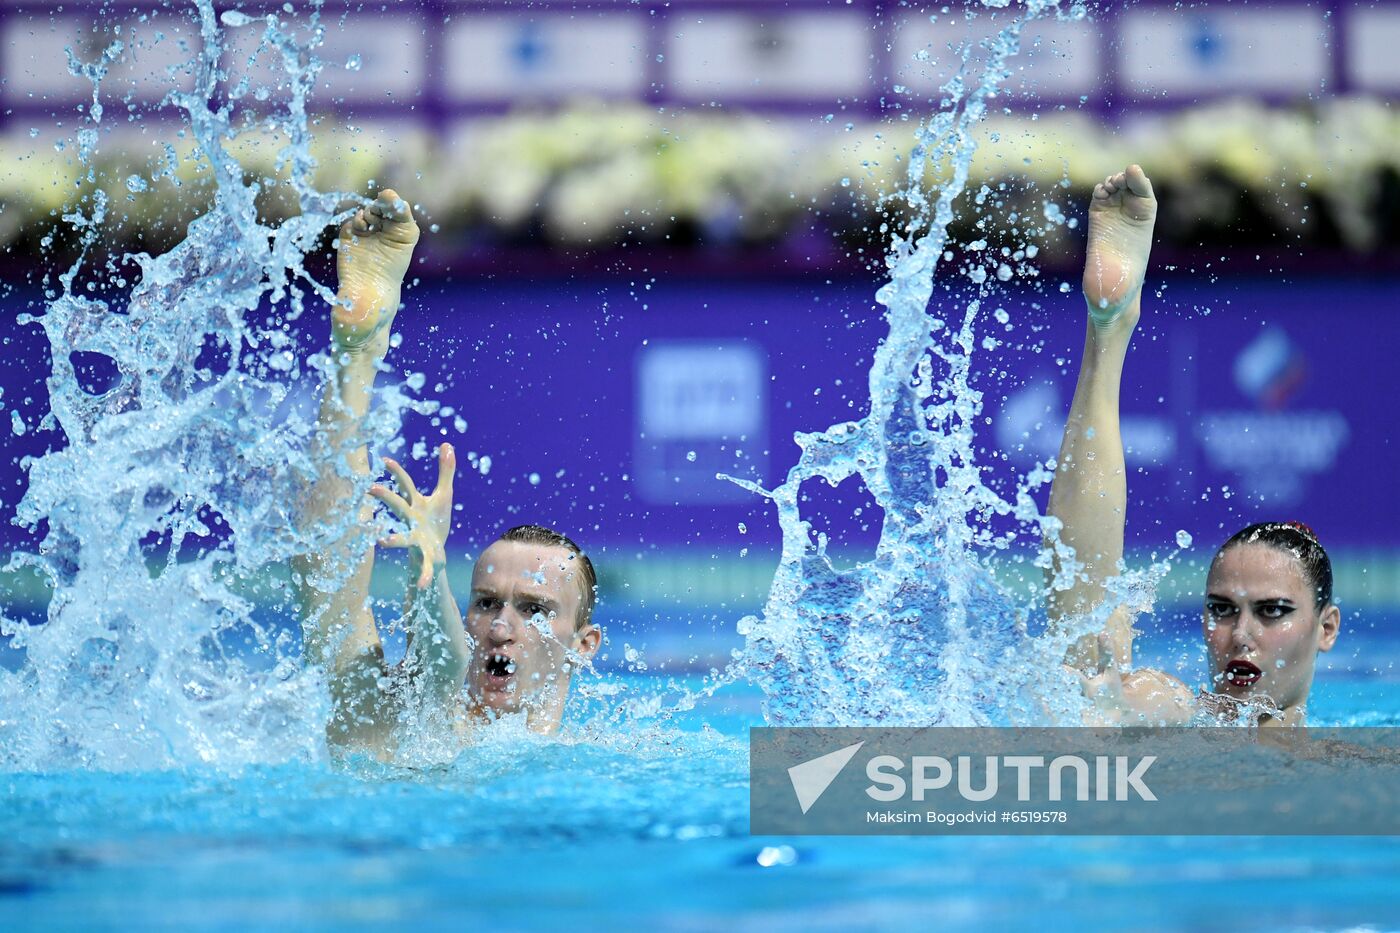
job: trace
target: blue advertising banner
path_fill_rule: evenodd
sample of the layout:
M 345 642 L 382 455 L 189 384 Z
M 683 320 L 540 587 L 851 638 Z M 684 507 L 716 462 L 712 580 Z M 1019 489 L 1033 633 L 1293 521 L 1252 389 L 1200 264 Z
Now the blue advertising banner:
M 774 484 L 797 456 L 793 435 L 864 415 L 870 354 L 885 332 L 870 282 L 720 282 L 671 279 L 637 287 L 606 281 L 419 291 L 396 364 L 422 371 L 471 425 L 457 442 L 491 458 L 491 472 L 465 480 L 463 530 L 473 538 L 517 519 L 553 521 L 599 543 L 633 550 L 688 544 L 772 547 L 780 539 L 766 502 L 714 477 L 718 471 Z M 1129 546 L 1169 545 L 1183 529 L 1210 546 L 1250 521 L 1273 517 L 1306 521 L 1334 548 L 1400 547 L 1400 506 L 1387 483 L 1398 472 L 1390 335 L 1395 283 L 1342 279 L 1267 280 L 1222 279 L 1213 284 L 1168 279 L 1149 297 L 1125 372 L 1122 405 L 1130 479 Z M 990 481 L 1005 487 L 1056 452 L 1075 378 L 1084 325 L 1082 298 L 1011 291 L 984 303 L 973 381 L 984 393 L 982 455 Z M 862 546 L 878 537 L 878 523 L 860 490 L 811 490 L 815 525 L 840 545 Z M 960 310 L 964 298 L 939 290 L 933 304 Z
M 507 525 L 538 521 L 568 529 L 597 550 L 629 557 L 676 546 L 774 549 L 780 538 L 768 502 L 714 476 L 718 471 L 772 485 L 797 458 L 793 432 L 817 430 L 864 415 L 870 354 L 885 332 L 870 280 L 729 281 L 623 275 L 613 278 L 516 282 L 424 283 L 409 292 L 397 326 L 404 338 L 389 358 L 397 371 L 447 407 L 431 416 L 411 416 L 409 470 L 427 475 L 434 443 L 450 439 L 460 450 L 458 546 L 473 551 Z M 1400 507 L 1389 484 L 1400 471 L 1395 435 L 1393 348 L 1394 280 L 1341 278 L 1170 280 L 1156 284 L 1129 356 L 1122 399 L 1129 472 L 1129 547 L 1169 546 L 1183 529 L 1208 548 L 1248 521 L 1271 518 L 1305 520 L 1333 548 L 1400 549 Z M 990 482 L 1004 488 L 1056 451 L 1083 340 L 1083 300 L 1050 287 L 1043 292 L 1009 291 L 984 302 L 973 379 L 984 395 L 981 456 Z M 62 441 L 43 425 L 48 351 L 36 326 L 12 329 L 3 368 L 5 440 L 1 525 L 9 548 L 27 537 L 9 522 L 25 486 L 23 458 Z M 879 536 L 879 518 L 861 489 L 813 489 L 808 505 L 816 528 L 831 535 L 833 551 L 867 546 Z M 324 338 L 324 321 L 297 321 L 301 352 L 309 354 Z M 956 292 L 937 289 L 933 305 L 952 313 L 964 305 Z

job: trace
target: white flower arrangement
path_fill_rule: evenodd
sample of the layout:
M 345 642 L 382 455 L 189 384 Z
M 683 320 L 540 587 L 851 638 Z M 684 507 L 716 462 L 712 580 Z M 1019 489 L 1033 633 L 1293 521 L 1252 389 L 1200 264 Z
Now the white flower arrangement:
M 641 105 L 586 102 L 553 111 L 531 110 L 465 122 L 456 134 L 435 135 L 416 123 L 324 127 L 314 138 L 318 188 L 364 193 L 372 186 L 392 184 L 423 205 L 423 215 L 457 237 L 532 239 L 573 246 L 608 246 L 624 240 L 659 242 L 684 229 L 704 242 L 775 239 L 792 230 L 814 206 L 830 228 L 873 226 L 906 178 L 913 123 L 897 119 L 873 124 L 775 119 L 727 111 L 659 112 Z M 970 173 L 971 191 L 990 184 L 1011 204 L 1082 200 L 1095 182 L 1126 161 L 1139 161 L 1174 195 L 1168 207 L 1177 231 L 1231 230 L 1240 204 L 1249 204 L 1279 232 L 1310 234 L 1324 214 L 1345 247 L 1374 250 L 1392 221 L 1380 214 L 1379 198 L 1386 173 L 1400 175 L 1400 116 L 1381 99 L 1347 97 L 1295 108 L 1273 108 L 1243 99 L 1143 117 L 1112 128 L 1090 114 L 1063 110 L 1035 118 L 995 116 L 980 124 Z M 127 136 L 104 138 L 94 175 L 109 197 L 116 230 L 130 240 L 171 243 L 209 198 L 209 175 L 172 127 L 153 126 Z M 92 189 L 70 143 L 57 149 L 52 131 L 0 138 L 0 246 L 32 245 L 60 223 L 61 212 Z M 265 179 L 260 205 L 271 220 L 297 208 L 278 181 L 288 169 L 277 161 L 282 141 L 255 130 L 229 143 L 249 178 Z M 948 166 L 938 164 L 925 173 L 929 185 L 945 182 Z

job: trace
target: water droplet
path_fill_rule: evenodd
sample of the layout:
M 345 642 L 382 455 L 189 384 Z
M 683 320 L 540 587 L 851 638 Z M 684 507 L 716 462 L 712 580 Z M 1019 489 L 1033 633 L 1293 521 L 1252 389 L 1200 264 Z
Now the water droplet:
M 695 462 L 697 458 L 697 453 L 693 450 L 686 452 L 686 460 L 690 462 Z
M 357 53 L 352 55 L 347 58 L 345 65 L 346 70 L 351 71 L 358 71 L 361 69 L 362 61 L 361 55 Z
M 531 472 L 528 477 L 528 480 L 531 485 L 536 486 L 540 485 L 541 479 L 540 474 L 536 472 Z
M 1178 530 L 1175 537 L 1178 547 L 1185 549 L 1191 546 L 1193 539 L 1191 534 L 1184 530 Z
M 792 865 L 797 861 L 797 854 L 795 848 L 785 845 L 780 846 L 768 846 L 761 849 L 756 857 L 757 864 L 765 868 Z
M 139 175 L 133 174 L 126 179 L 125 184 L 126 188 L 131 192 L 136 193 L 147 191 L 149 186 L 145 178 Z

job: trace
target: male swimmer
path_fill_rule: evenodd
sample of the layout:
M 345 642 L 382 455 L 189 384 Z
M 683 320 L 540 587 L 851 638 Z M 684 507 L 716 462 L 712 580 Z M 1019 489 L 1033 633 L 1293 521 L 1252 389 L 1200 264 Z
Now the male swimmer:
M 336 242 L 339 291 L 331 313 L 331 377 L 323 393 L 314 451 L 317 474 L 300 512 L 300 527 L 307 532 L 336 530 L 325 544 L 293 561 L 293 576 L 304 633 L 306 660 L 326 671 L 333 707 L 326 734 L 333 745 L 387 753 L 407 722 L 439 722 L 458 730 L 499 715 L 523 713 L 531 730 L 550 733 L 560 726 L 574 669 L 593 657 L 602 636 L 592 621 L 597 576 L 589 559 L 569 537 L 533 524 L 510 529 L 484 551 L 475 563 L 465 624 L 447 581 L 445 545 L 451 523 L 455 453 L 448 443 L 439 447 L 437 484 L 430 494 L 420 492 L 399 463 L 384 459 L 398 491 L 377 483 L 368 490 L 407 526 L 378 544 L 407 550 L 411 578 L 404 609 L 408 643 L 405 659 L 391 668 L 386 662 L 369 597 L 375 550 L 372 503 L 354 501 L 356 480 L 369 476 L 369 455 L 362 434 L 375 375 L 389 348 L 392 322 L 400 306 L 402 282 L 420 234 L 409 205 L 392 190 L 386 190 L 341 227 Z
M 1331 649 L 1339 630 L 1340 612 L 1332 600 L 1332 570 L 1326 553 L 1311 530 L 1295 522 L 1253 524 L 1231 537 L 1216 553 L 1208 573 L 1202 625 L 1212 670 L 1209 689 L 1194 693 L 1179 680 L 1158 670 L 1142 669 L 1130 672 L 1134 634 L 1131 613 L 1121 605 L 1112 611 L 1102 635 L 1077 644 L 1066 661 L 1083 671 L 1082 683 L 1099 722 L 1158 725 L 1184 724 L 1203 711 L 1222 719 L 1245 715 L 1263 725 L 1303 725 L 1318 653 Z M 1119 422 L 1119 389 L 1129 342 L 1141 313 L 1141 294 L 1158 206 L 1149 180 L 1139 166 L 1132 165 L 1095 187 L 1089 210 L 1088 251 L 1082 284 L 1089 311 L 1083 357 L 1050 495 L 1049 514 L 1061 521 L 1060 537 L 1082 565 L 1071 588 L 1051 593 L 1050 614 L 1053 621 L 1093 611 L 1107 597 L 1106 582 L 1120 573 L 1126 514 L 1126 474 Z

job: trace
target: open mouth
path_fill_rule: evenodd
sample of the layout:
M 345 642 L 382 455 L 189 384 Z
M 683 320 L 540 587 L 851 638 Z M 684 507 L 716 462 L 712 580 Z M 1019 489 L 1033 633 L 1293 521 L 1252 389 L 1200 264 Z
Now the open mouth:
M 498 684 L 503 684 L 513 676 L 516 670 L 516 662 L 507 655 L 499 654 L 488 655 L 484 665 L 486 674 L 490 679 Z
M 1262 670 L 1252 663 L 1242 659 L 1229 661 L 1223 672 L 1225 680 L 1232 685 L 1241 687 L 1253 685 L 1262 675 Z

